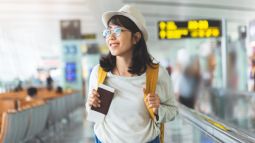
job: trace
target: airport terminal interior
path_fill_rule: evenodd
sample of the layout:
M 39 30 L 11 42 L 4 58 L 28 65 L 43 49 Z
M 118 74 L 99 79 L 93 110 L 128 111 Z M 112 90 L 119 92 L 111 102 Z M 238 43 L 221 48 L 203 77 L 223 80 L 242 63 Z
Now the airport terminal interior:
M 102 123 L 98 123 L 99 118 L 93 116 L 96 122 L 87 119 L 92 107 L 88 106 L 88 99 L 92 94 L 90 85 L 93 68 L 98 65 L 101 57 L 110 53 L 111 45 L 106 43 L 108 39 L 121 37 L 125 30 L 118 31 L 110 26 L 106 28 L 102 20 L 103 13 L 109 11 L 117 11 L 126 4 L 139 10 L 144 18 L 148 39 L 146 43 L 148 51 L 153 58 L 168 75 L 163 78 L 170 81 L 169 91 L 169 97 L 176 101 L 176 114 L 174 118 L 164 124 L 164 136 L 159 134 L 158 122 L 150 119 L 150 110 L 146 110 L 144 122 L 151 122 L 159 138 L 163 137 L 165 143 L 255 143 L 255 11 L 255 0 L 104 0 L 0 0 L 0 143 L 100 143 L 95 140 L 102 139 L 107 143 L 144 143 L 149 141 L 147 140 L 136 142 L 131 138 L 138 135 L 120 127 L 128 124 L 119 122 L 115 124 L 121 132 L 125 132 L 125 138 L 119 134 L 108 134 L 103 132 L 108 130 L 107 125 L 113 116 L 103 113 Z M 130 117 L 123 121 L 135 125 L 127 128 L 136 129 L 142 126 Z M 153 110 L 156 120 L 163 118 L 160 109 L 164 104 L 159 94 L 161 100 L 158 111 Z M 118 75 L 114 75 L 114 71 L 109 71 L 107 76 L 122 76 L 116 66 Z M 121 92 L 116 89 L 111 99 L 112 103 L 117 100 L 116 93 Z M 126 105 L 122 105 L 128 112 L 135 108 Z M 144 77 L 133 73 L 132 77 L 118 77 L 123 78 Z M 128 14 L 133 14 L 137 11 L 127 12 L 119 11 Z M 149 108 L 142 101 L 143 109 Z M 138 26 L 139 30 L 144 34 L 144 30 Z M 99 126 L 106 127 L 99 131 Z M 122 140 L 115 140 L 119 135 Z M 171 114 L 175 112 L 164 111 Z M 133 21 L 137 17 L 131 17 Z M 144 98 L 143 93 L 140 97 Z

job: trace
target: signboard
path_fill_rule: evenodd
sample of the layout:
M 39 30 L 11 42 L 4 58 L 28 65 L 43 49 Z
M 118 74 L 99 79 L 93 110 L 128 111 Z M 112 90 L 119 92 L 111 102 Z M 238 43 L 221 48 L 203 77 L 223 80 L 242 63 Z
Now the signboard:
M 68 63 L 66 63 L 65 70 L 65 78 L 67 82 L 72 82 L 76 81 L 76 63 L 72 62 Z
M 81 35 L 81 39 L 87 39 L 85 40 L 90 39 L 94 39 L 95 41 L 96 37 L 96 34 L 92 33 L 88 34 L 83 34 Z
M 63 64 L 64 62 L 63 69 L 63 77 L 62 79 L 63 83 L 63 87 L 66 89 L 82 90 L 82 76 L 81 57 L 81 53 L 80 48 L 82 44 L 82 41 L 78 40 L 67 40 L 62 42 Z
M 72 44 L 68 45 L 64 45 L 64 54 L 70 56 L 76 56 L 77 52 L 77 46 L 75 44 Z
M 81 35 L 81 24 L 80 20 L 62 20 L 60 21 L 61 31 L 61 36 L 62 40 L 75 40 L 80 39 Z
M 214 38 L 221 37 L 221 21 L 219 20 L 191 20 L 187 21 L 159 21 L 158 24 L 158 36 L 160 40 L 165 39 L 174 39 L 193 38 Z

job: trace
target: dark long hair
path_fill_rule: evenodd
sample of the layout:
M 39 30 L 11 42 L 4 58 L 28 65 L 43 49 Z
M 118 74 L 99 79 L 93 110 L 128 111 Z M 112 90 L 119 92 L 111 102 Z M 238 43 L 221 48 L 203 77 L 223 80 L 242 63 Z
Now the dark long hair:
M 128 70 L 129 73 L 134 74 L 140 75 L 144 73 L 146 71 L 147 67 L 147 65 L 153 67 L 154 67 L 155 63 L 153 63 L 153 57 L 148 53 L 147 46 L 142 33 L 133 21 L 126 17 L 121 15 L 115 15 L 108 21 L 108 25 L 110 23 L 127 28 L 132 33 L 132 37 L 136 32 L 140 32 L 141 34 L 142 35 L 140 40 L 133 46 L 135 46 L 133 50 L 132 57 L 132 61 L 131 65 Z M 116 56 L 114 56 L 109 52 L 106 56 L 102 56 L 100 59 L 100 65 L 106 72 L 113 70 L 113 69 L 116 65 Z

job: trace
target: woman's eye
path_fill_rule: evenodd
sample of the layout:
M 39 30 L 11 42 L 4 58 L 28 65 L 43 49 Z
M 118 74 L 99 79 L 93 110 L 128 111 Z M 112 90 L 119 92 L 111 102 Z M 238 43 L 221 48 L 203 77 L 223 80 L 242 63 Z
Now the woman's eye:
M 121 29 L 120 28 L 116 28 L 115 30 L 114 28 L 114 33 L 120 33 L 121 31 Z

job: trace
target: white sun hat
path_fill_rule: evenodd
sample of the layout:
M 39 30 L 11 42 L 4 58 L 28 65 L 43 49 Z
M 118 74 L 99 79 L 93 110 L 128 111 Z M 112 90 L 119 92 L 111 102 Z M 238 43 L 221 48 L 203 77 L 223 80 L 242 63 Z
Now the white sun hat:
M 145 19 L 144 18 L 140 11 L 133 5 L 124 5 L 122 8 L 117 11 L 108 11 L 103 13 L 102 18 L 103 23 L 105 27 L 109 26 L 107 24 L 108 22 L 111 18 L 112 17 L 116 15 L 120 15 L 128 17 L 131 21 L 132 20 L 141 31 L 144 37 L 145 41 L 149 40 L 148 39 L 148 33 L 146 29 Z

